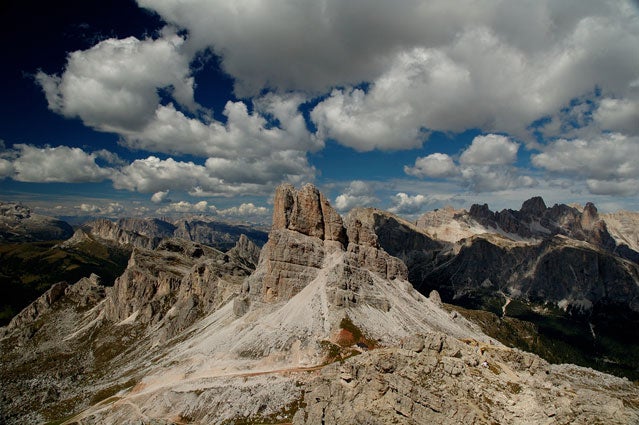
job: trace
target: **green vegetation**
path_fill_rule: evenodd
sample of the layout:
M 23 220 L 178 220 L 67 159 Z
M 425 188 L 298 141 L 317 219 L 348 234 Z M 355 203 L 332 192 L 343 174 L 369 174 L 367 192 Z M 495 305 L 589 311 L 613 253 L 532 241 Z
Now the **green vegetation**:
M 508 382 L 507 385 L 507 386 L 509 390 L 512 394 L 517 394 L 521 393 L 522 389 L 521 385 L 517 383 L 512 382 Z
M 632 333 L 626 330 L 639 328 L 639 319 L 636 315 L 619 313 L 624 309 L 611 307 L 598 307 L 595 313 L 587 317 L 574 313 L 566 312 L 553 306 L 528 304 L 514 299 L 508 306 L 506 317 L 500 317 L 489 311 L 468 309 L 459 306 L 445 305 L 448 310 L 457 310 L 468 319 L 478 324 L 485 333 L 506 345 L 534 353 L 552 363 L 571 363 L 595 369 L 633 380 L 639 380 L 639 342 L 631 338 Z M 596 338 L 593 337 L 589 322 L 594 323 Z
M 355 344 L 364 345 L 367 349 L 371 349 L 377 347 L 377 341 L 366 337 L 360 328 L 356 326 L 348 316 L 345 316 L 340 323 L 340 327 L 345 335 L 340 335 L 338 342 L 339 345 L 343 347 L 351 346 Z
M 348 316 L 346 316 L 341 320 L 340 324 L 340 328 L 347 331 L 351 333 L 355 342 L 357 342 L 361 339 L 363 338 L 363 334 L 361 330 L 354 324 Z
M 349 317 L 345 316 L 340 323 L 340 330 L 337 336 L 336 342 L 325 340 L 319 342 L 325 354 L 324 364 L 329 364 L 337 361 L 342 362 L 347 359 L 361 353 L 361 349 L 373 349 L 377 347 L 377 341 L 367 337 L 359 327 L 355 325 Z M 358 348 L 353 347 L 358 344 Z
M 94 273 L 102 277 L 104 285 L 112 285 L 115 279 L 125 270 L 130 254 L 130 250 L 117 247 L 104 245 L 94 241 L 82 242 L 72 249 L 63 249 L 56 246 L 57 241 L 39 242 L 8 244 L 0 245 L 0 326 L 5 325 L 20 311 L 56 283 L 62 281 L 73 283 L 82 278 Z

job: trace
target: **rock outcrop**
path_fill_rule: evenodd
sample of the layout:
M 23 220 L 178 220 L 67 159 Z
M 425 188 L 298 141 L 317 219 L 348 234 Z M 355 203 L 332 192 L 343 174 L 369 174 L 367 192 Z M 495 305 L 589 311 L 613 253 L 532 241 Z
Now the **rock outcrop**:
M 246 236 L 259 246 L 264 244 L 268 236 L 266 232 L 247 225 L 227 223 L 210 219 L 205 217 L 196 217 L 187 219 L 181 219 L 174 222 L 176 228 L 172 236 L 211 246 L 222 251 L 226 251 L 232 248 L 237 242 L 242 234 Z
M 311 281 L 316 278 L 327 257 L 336 252 L 344 252 L 344 260 L 348 269 L 363 268 L 379 274 L 383 279 L 407 279 L 407 269 L 403 262 L 385 252 L 380 246 L 372 223 L 367 215 L 354 213 L 348 216 L 345 223 L 317 188 L 309 184 L 296 191 L 292 185 L 281 185 L 276 191 L 274 200 L 273 227 L 267 243 L 263 248 L 257 272 L 245 282 L 245 294 L 236 301 L 239 311 L 245 311 L 238 305 L 250 302 L 249 298 L 264 302 L 274 302 L 287 300 L 302 290 Z
M 552 207 L 548 208 L 541 197 L 534 197 L 524 202 L 519 211 L 507 209 L 497 212 L 492 212 L 487 205 L 474 205 L 470 208 L 469 216 L 485 227 L 499 230 L 509 236 L 513 235 L 530 239 L 542 239 L 556 235 L 562 235 L 576 240 L 588 242 L 611 253 L 615 250 L 616 244 L 607 229 L 605 221 L 601 219 L 595 206 L 591 203 L 587 203 L 583 210 L 563 204 L 557 204 Z
M 222 251 L 226 251 L 234 247 L 243 234 L 259 246 L 263 245 L 267 238 L 267 233 L 243 224 L 231 224 L 213 220 L 203 217 L 177 220 L 173 223 L 155 218 L 122 218 L 115 222 L 105 219 L 98 219 L 82 225 L 86 232 L 103 239 L 126 245 L 149 249 L 155 249 L 163 238 L 178 238 L 210 246 Z
M 632 242 L 631 226 L 622 227 L 620 221 L 612 216 L 600 215 L 594 205 L 589 202 L 583 209 L 562 204 L 547 208 L 540 197 L 524 202 L 520 211 L 505 210 L 498 213 L 491 212 L 487 206 L 474 205 L 470 213 L 450 211 L 438 222 L 429 214 L 419 220 L 423 231 L 434 236 L 446 228 L 453 229 L 474 221 L 468 228 L 478 230 L 476 234 L 433 250 L 430 259 L 422 261 L 406 258 L 410 280 L 424 295 L 436 289 L 445 302 L 471 309 L 487 310 L 498 316 L 508 316 L 527 321 L 538 327 L 540 336 L 546 342 L 521 347 L 533 347 L 554 361 L 575 362 L 633 378 L 639 375 L 632 365 L 639 361 L 636 332 L 627 330 L 639 327 L 639 267 L 636 253 L 624 242 Z M 615 240 L 607 228 L 606 216 L 613 224 Z
M 124 321 L 144 325 L 159 324 L 163 332 L 156 332 L 162 338 L 169 338 L 188 326 L 204 315 L 214 311 L 231 298 L 239 289 L 242 280 L 251 273 L 252 269 L 239 262 L 233 261 L 228 255 L 207 246 L 176 238 L 163 240 L 155 250 L 148 250 L 137 248 L 133 251 L 126 270 L 107 291 L 107 297 L 104 309 L 106 319 L 116 323 Z
M 243 234 L 242 234 L 234 247 L 227 251 L 227 255 L 236 261 L 252 269 L 255 269 L 258 263 L 261 250 L 256 244 Z
M 115 223 L 118 227 L 127 231 L 148 237 L 150 239 L 160 239 L 173 237 L 177 227 L 172 223 L 156 218 L 120 218 Z
M 418 218 L 416 222 L 416 227 L 429 235 L 434 239 L 440 241 L 454 243 L 462 239 L 471 237 L 478 234 L 489 233 L 490 229 L 482 225 L 476 220 L 469 215 L 467 211 L 462 209 L 456 211 L 451 205 L 443 208 L 425 213 Z
M 36 320 L 42 326 L 17 349 L 15 332 L 0 340 L 3 394 L 0 419 L 7 423 L 42 422 L 65 418 L 62 423 L 191 423 L 195 424 L 262 423 L 459 423 L 470 422 L 537 423 L 543 420 L 565 423 L 585 421 L 619 423 L 637 420 L 639 388 L 634 383 L 572 366 L 551 366 L 535 356 L 505 347 L 456 312 L 447 311 L 435 291 L 430 299 L 418 293 L 407 280 L 407 267 L 385 249 L 385 245 L 409 257 L 424 243 L 434 243 L 424 234 L 410 236 L 409 225 L 390 215 L 358 211 L 342 220 L 315 187 L 308 185 L 298 191 L 288 185 L 277 189 L 273 228 L 253 274 L 244 280 L 248 267 L 233 254 L 251 250 L 239 243 L 236 251 L 224 254 L 206 246 L 179 239 L 164 240 L 155 251 L 136 248 L 127 270 L 102 300 L 89 300 L 86 308 L 60 301 Z M 393 231 L 402 232 L 414 245 L 402 252 Z
M 134 231 L 128 230 L 123 228 L 117 224 L 107 219 L 97 219 L 84 225 L 85 232 L 87 232 L 94 236 L 104 240 L 114 242 L 118 244 L 149 249 L 154 249 L 159 243 L 161 239 L 160 237 L 151 237 L 143 235 Z
M 619 211 L 618 212 L 600 215 L 605 222 L 607 228 L 617 245 L 615 251 L 620 253 L 622 257 L 627 258 L 639 264 L 639 213 L 635 212 Z
M 38 241 L 61 240 L 67 239 L 73 235 L 73 229 L 68 223 L 54 218 L 32 213 L 31 209 L 26 206 L 20 204 L 0 202 L 0 242 L 25 242 Z
M 435 424 L 508 423 L 529 424 L 552 423 L 595 423 L 601 420 L 611 424 L 627 424 L 639 421 L 639 414 L 634 407 L 637 387 L 628 381 L 569 365 L 551 365 L 530 354 L 478 343 L 470 340 L 464 342 L 439 334 L 413 335 L 405 340 L 400 347 L 386 348 L 368 352 L 341 363 L 335 363 L 323 369 L 318 377 L 308 385 L 304 395 L 304 406 L 295 415 L 293 423 L 315 425 L 330 423 L 337 424 Z M 601 382 L 602 386 L 595 390 L 591 387 L 593 382 Z

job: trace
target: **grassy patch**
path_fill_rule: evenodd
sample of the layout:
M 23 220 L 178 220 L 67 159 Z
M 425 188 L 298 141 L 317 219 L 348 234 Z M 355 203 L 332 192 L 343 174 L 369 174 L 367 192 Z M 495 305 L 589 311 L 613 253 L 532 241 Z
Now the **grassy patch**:
M 372 349 L 377 347 L 377 341 L 374 340 L 367 337 L 360 328 L 356 326 L 348 316 L 345 316 L 340 323 L 340 334 L 338 340 L 338 344 L 342 347 L 347 347 L 358 344 L 368 349 Z
M 611 306 L 604 312 L 599 308 L 601 318 L 594 315 L 589 319 L 597 322 L 595 329 L 598 338 L 593 339 L 587 318 L 569 314 L 553 306 L 529 304 L 516 299 L 508 305 L 506 317 L 500 317 L 488 311 L 467 309 L 445 303 L 445 308 L 458 311 L 468 319 L 479 325 L 485 333 L 506 345 L 534 353 L 552 363 L 570 363 L 588 367 L 634 380 L 639 379 L 639 346 L 636 329 L 639 329 L 639 318 L 634 316 L 618 318 L 621 307 L 615 311 Z
M 520 386 L 519 384 L 512 382 L 508 382 L 507 385 L 508 390 L 513 394 L 520 394 L 522 390 L 521 384 Z
M 126 267 L 130 254 L 130 250 L 118 247 L 105 245 L 95 242 L 85 242 L 72 249 L 62 249 L 55 246 L 59 241 L 45 242 L 5 244 L 0 246 L 0 326 L 6 325 L 12 317 L 46 291 L 55 283 L 62 281 L 74 283 L 83 277 L 87 277 L 92 273 L 101 276 L 105 285 L 111 285 L 117 277 L 121 275 Z

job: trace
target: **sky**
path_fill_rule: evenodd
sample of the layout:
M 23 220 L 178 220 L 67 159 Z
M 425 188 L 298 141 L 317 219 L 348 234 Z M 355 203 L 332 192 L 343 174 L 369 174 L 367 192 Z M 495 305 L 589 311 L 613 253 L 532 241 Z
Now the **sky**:
M 356 206 L 375 206 L 411 219 L 444 205 L 468 209 L 472 203 L 487 203 L 494 210 L 517 208 L 531 196 L 542 196 L 547 204 L 595 202 L 600 211 L 639 210 L 639 1 L 612 0 L 350 0 L 133 0 L 48 2 L 27 0 L 2 3 L 0 133 L 0 200 L 22 202 L 42 213 L 58 216 L 155 216 L 181 214 L 204 214 L 228 219 L 269 222 L 274 188 L 282 182 L 316 184 L 342 214 Z

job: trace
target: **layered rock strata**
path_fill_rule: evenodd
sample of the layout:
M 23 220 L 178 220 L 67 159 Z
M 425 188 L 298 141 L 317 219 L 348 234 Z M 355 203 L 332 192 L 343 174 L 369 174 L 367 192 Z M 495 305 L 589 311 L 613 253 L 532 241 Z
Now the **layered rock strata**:
M 263 248 L 257 272 L 245 282 L 243 296 L 236 300 L 238 312 L 247 311 L 242 305 L 247 305 L 250 301 L 273 302 L 287 300 L 299 292 L 311 281 L 317 277 L 317 273 L 323 266 L 327 257 L 336 252 L 343 252 L 345 273 L 350 273 L 355 269 L 362 268 L 378 274 L 384 279 L 391 280 L 398 279 L 407 280 L 407 269 L 402 261 L 389 255 L 380 247 L 372 224 L 355 215 L 348 216 L 345 223 L 317 188 L 309 184 L 296 191 L 292 185 L 281 185 L 276 191 L 274 202 L 273 225 L 267 244 Z
M 550 365 L 533 355 L 504 348 L 481 344 L 470 340 L 463 342 L 438 333 L 407 337 L 400 346 L 371 351 L 341 363 L 335 363 L 323 369 L 317 378 L 308 385 L 303 397 L 305 406 L 297 411 L 292 423 L 314 425 L 333 423 L 366 424 L 487 424 L 596 423 L 602 420 L 609 424 L 627 424 L 639 421 L 635 398 L 638 390 L 631 382 L 570 365 Z M 600 382 L 602 387 L 592 388 L 593 382 Z

